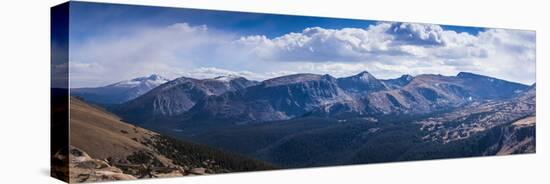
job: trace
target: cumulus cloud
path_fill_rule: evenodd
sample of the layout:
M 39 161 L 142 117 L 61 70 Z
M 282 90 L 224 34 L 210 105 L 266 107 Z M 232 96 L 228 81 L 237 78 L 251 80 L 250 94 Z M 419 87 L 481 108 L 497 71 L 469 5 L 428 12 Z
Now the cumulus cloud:
M 370 71 L 379 68 L 386 68 L 386 71 L 372 72 L 378 76 L 392 77 L 388 74 L 399 72 L 405 72 L 410 74 L 425 73 L 438 73 L 448 75 L 453 75 L 461 71 L 469 71 L 525 83 L 534 83 L 535 69 L 535 37 L 534 32 L 517 30 L 493 29 L 488 29 L 475 35 L 464 32 L 460 33 L 450 30 L 444 30 L 440 25 L 404 23 L 380 23 L 364 29 L 357 28 L 331 29 L 326 29 L 318 27 L 308 28 L 299 33 L 291 33 L 271 39 L 261 36 L 250 36 L 241 38 L 236 42 L 250 49 L 251 53 L 250 57 L 268 60 L 295 62 L 317 62 L 319 66 L 324 66 L 323 62 L 351 62 L 368 63 L 369 68 L 363 68 Z M 339 73 L 337 70 L 328 73 Z
M 389 46 L 393 37 L 383 32 L 391 26 L 388 24 L 380 24 L 375 26 L 371 26 L 367 29 L 351 28 L 346 28 L 337 30 L 333 29 L 326 29 L 318 27 L 307 28 L 299 33 L 290 33 L 273 39 L 269 39 L 264 36 L 249 36 L 240 38 L 236 43 L 251 49 L 253 56 L 266 60 L 287 61 L 356 61 L 370 57 L 374 54 L 388 53 L 393 51 Z
M 485 57 L 486 51 L 481 48 L 476 46 L 477 37 L 466 33 L 458 33 L 454 31 L 443 30 L 443 28 L 437 25 L 423 24 L 399 23 L 380 23 L 364 29 L 357 28 L 331 29 L 326 29 L 318 27 L 308 28 L 299 33 L 290 33 L 276 38 L 270 39 L 260 35 L 241 37 L 236 43 L 250 48 L 256 56 L 267 60 L 290 61 L 363 61 L 376 58 L 382 56 L 396 56 L 411 55 L 419 57 L 435 56 L 432 54 L 437 54 L 443 58 Z M 432 53 L 429 51 L 437 51 Z
M 202 78 L 210 78 L 221 75 L 238 75 L 253 79 L 260 80 L 293 73 L 309 73 L 330 74 L 338 77 L 351 75 L 366 70 L 381 78 L 391 78 L 406 74 L 437 73 L 447 75 L 454 75 L 461 71 L 473 72 L 528 84 L 535 81 L 535 33 L 530 31 L 495 29 L 487 29 L 475 35 L 447 30 L 438 25 L 382 22 L 363 28 L 330 29 L 319 27 L 311 27 L 295 33 L 289 33 L 271 39 L 264 35 L 253 35 L 237 36 L 238 34 L 220 30 L 209 29 L 206 25 L 190 25 L 183 22 L 163 27 L 149 27 L 133 30 L 123 30 L 126 34 L 121 37 L 108 34 L 71 45 L 71 66 L 70 74 L 75 86 L 98 86 L 134 77 L 156 73 L 172 78 L 183 76 Z
M 388 29 L 389 34 L 395 35 L 397 41 L 403 41 L 406 43 L 420 44 L 435 45 L 446 44 L 446 40 L 443 37 L 444 30 L 440 26 L 434 25 L 428 25 L 405 23 L 400 24 L 393 24 L 389 30 Z

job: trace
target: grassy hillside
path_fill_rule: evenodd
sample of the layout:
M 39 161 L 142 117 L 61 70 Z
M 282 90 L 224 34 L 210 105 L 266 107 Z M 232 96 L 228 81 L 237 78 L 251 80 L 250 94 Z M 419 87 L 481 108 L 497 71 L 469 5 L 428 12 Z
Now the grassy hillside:
M 95 163 L 104 161 L 108 165 L 119 168 L 124 173 L 138 178 L 205 174 L 276 169 L 274 167 L 265 163 L 201 145 L 174 139 L 121 121 L 118 117 L 98 107 L 86 103 L 72 96 L 70 100 L 70 145 L 76 150 L 81 150 L 85 154 L 96 160 Z M 71 181 L 80 182 L 93 177 L 83 177 L 82 174 L 89 175 L 94 172 L 84 173 L 75 173 L 71 172 Z M 72 164 L 73 168 L 83 164 Z M 76 171 L 81 169 L 72 169 Z

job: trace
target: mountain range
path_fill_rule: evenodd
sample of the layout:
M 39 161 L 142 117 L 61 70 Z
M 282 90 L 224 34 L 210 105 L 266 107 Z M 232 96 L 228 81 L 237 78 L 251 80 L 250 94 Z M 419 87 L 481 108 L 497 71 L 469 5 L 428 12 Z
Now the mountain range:
M 305 74 L 297 74 L 279 77 L 258 82 L 240 78 L 222 81 L 213 79 L 195 79 L 183 77 L 169 82 L 135 99 L 114 107 L 114 112 L 133 122 L 144 123 L 174 122 L 179 124 L 196 123 L 203 121 L 221 121 L 234 124 L 242 124 L 284 120 L 305 116 L 336 117 L 380 116 L 389 115 L 420 114 L 431 113 L 435 111 L 458 107 L 476 101 L 505 99 L 513 96 L 530 86 L 471 73 L 462 72 L 455 76 L 447 76 L 426 74 L 413 77 L 405 75 L 396 79 L 379 80 L 366 71 L 353 76 L 340 78 L 336 78 L 329 75 Z
M 182 77 L 164 83 L 133 99 L 104 107 L 127 122 L 183 140 L 194 142 L 259 159 L 283 168 L 368 163 L 491 155 L 535 152 L 535 83 L 531 86 L 467 72 L 461 72 L 454 76 L 423 74 L 414 76 L 406 75 L 393 79 L 379 79 L 365 71 L 352 76 L 338 78 L 330 75 L 306 74 L 297 74 L 282 76 L 261 81 L 255 81 L 235 76 L 223 76 L 207 79 L 198 79 Z
M 286 168 L 296 168 L 316 166 L 325 166 L 372 163 L 481 156 L 527 153 L 534 153 L 536 145 L 535 132 L 536 109 L 535 100 L 535 89 L 534 85 L 526 90 L 518 93 L 507 99 L 476 101 L 459 107 L 436 111 L 425 114 L 415 114 L 349 117 L 332 117 L 304 116 L 292 119 L 234 126 L 224 126 L 220 129 L 209 125 L 208 130 L 200 129 L 192 129 L 192 126 L 182 126 L 178 129 L 166 129 L 161 131 L 171 135 L 246 155 Z

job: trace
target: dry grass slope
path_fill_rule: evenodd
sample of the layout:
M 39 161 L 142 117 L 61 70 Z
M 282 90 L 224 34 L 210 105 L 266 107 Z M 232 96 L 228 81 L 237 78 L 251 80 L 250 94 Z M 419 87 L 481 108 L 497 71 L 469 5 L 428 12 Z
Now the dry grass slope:
M 273 169 L 273 167 L 265 163 L 216 150 L 204 146 L 177 140 L 121 121 L 119 117 L 93 105 L 88 104 L 76 98 L 70 97 L 70 140 L 71 150 L 77 150 L 88 156 L 86 160 L 70 159 L 70 182 L 87 182 L 111 180 L 192 175 L 245 171 Z M 122 173 L 115 172 L 115 177 L 105 174 L 105 168 L 109 172 L 121 170 Z M 131 177 L 121 177 L 123 173 Z

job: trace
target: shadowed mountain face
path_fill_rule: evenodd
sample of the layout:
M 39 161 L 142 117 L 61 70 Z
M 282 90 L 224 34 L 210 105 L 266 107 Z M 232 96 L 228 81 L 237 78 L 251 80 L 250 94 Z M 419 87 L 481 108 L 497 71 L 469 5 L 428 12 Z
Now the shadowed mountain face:
M 340 78 L 337 80 L 339 87 L 349 92 L 354 93 L 365 94 L 371 92 L 379 91 L 387 89 L 383 82 L 377 79 L 372 75 L 365 71 L 356 75 L 348 77 Z
M 409 75 L 403 75 L 400 77 L 395 79 L 391 79 L 383 80 L 382 81 L 386 86 L 387 88 L 392 89 L 397 89 L 402 87 L 406 85 L 411 81 L 413 80 L 413 76 Z
M 207 120 L 216 120 L 231 124 L 242 124 L 290 119 L 305 116 L 334 117 L 347 117 L 426 114 L 439 110 L 451 109 L 477 101 L 504 99 L 511 97 L 529 87 L 524 85 L 470 73 L 460 73 L 456 76 L 428 75 L 421 75 L 414 77 L 406 75 L 396 79 L 379 80 L 366 71 L 353 76 L 341 78 L 335 78 L 329 75 L 299 74 L 279 77 L 260 82 L 250 81 L 241 77 L 220 77 L 216 79 L 205 79 L 201 80 L 183 77 L 166 83 L 135 99 L 115 107 L 113 111 L 132 122 L 145 123 L 196 123 Z
M 301 167 L 441 158 L 445 158 L 534 152 L 535 85 L 529 86 L 471 73 L 460 73 L 456 76 L 447 76 L 427 74 L 415 76 L 404 75 L 395 79 L 379 80 L 366 71 L 353 76 L 341 78 L 335 78 L 329 75 L 299 74 L 284 76 L 257 82 L 235 77 L 207 79 L 180 78 L 166 83 L 133 100 L 115 107 L 113 111 L 125 119 L 151 129 L 183 139 L 196 141 L 218 148 L 240 153 L 284 167 Z
M 465 86 L 469 86 L 473 92 L 473 93 L 481 98 L 490 99 L 504 99 L 513 96 L 522 91 L 526 89 L 526 86 L 521 84 L 508 82 L 508 81 L 501 80 L 494 78 L 466 72 L 462 72 L 457 75 L 457 77 L 463 80 Z
M 267 80 L 255 86 L 249 87 L 244 90 L 227 93 L 219 96 L 211 96 L 203 100 L 190 110 L 188 114 L 201 118 L 230 119 L 239 124 L 251 122 L 287 119 L 300 116 L 315 108 L 328 104 L 339 102 L 344 102 L 354 100 L 338 86 L 336 79 L 328 75 L 298 74 Z
M 118 82 L 113 84 L 101 87 L 93 88 L 74 88 L 70 90 L 71 95 L 79 97 L 89 102 L 97 104 L 106 105 L 118 104 L 126 102 L 144 94 L 150 90 L 170 80 L 154 74 L 147 77 L 142 77 L 129 80 L 125 81 Z
M 148 117 L 159 115 L 171 122 L 196 123 L 206 120 L 214 120 L 232 124 L 241 124 L 291 119 L 304 116 L 335 117 L 350 117 L 425 114 L 440 110 L 451 109 L 477 101 L 503 99 L 511 97 L 529 87 L 524 85 L 475 74 L 461 73 L 457 76 L 421 75 L 414 77 L 404 76 L 397 79 L 379 80 L 367 72 L 363 72 L 357 75 L 338 79 L 328 75 L 300 74 L 285 76 L 267 80 L 249 87 L 236 89 L 230 85 L 206 85 L 204 80 L 188 79 L 195 82 L 187 85 L 179 85 L 178 91 L 168 91 L 164 86 L 158 87 L 165 93 L 157 94 L 157 89 L 133 101 L 123 105 L 118 111 L 125 117 L 133 121 L 147 123 L 147 117 L 135 116 L 151 113 Z M 153 109 L 149 111 L 137 111 L 147 113 L 126 113 L 129 106 L 136 106 Z M 140 100 L 149 98 L 149 103 L 144 103 Z M 199 80 L 201 85 L 194 85 Z M 165 102 L 158 105 L 158 101 Z
M 190 78 L 182 77 L 166 83 L 135 99 L 115 107 L 115 111 L 124 117 L 136 122 L 151 121 L 158 118 L 164 118 L 179 115 L 187 111 L 194 106 L 199 101 L 209 96 L 217 96 L 227 92 L 240 90 L 257 84 L 257 82 L 248 80 L 241 77 L 220 77 L 213 79 L 204 79 L 202 80 Z

